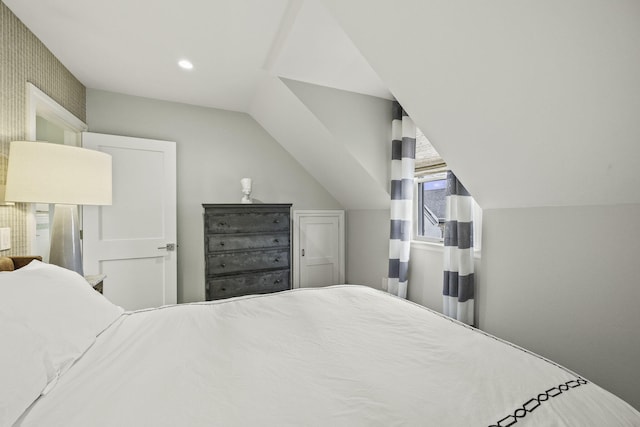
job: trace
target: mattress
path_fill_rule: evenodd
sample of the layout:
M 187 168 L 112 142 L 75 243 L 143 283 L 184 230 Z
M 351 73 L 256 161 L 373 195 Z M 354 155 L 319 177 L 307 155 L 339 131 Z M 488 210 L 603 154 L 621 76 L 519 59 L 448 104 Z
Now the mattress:
M 36 401 L 17 422 L 18 426 L 361 426 L 581 426 L 640 426 L 640 414 L 625 402 L 577 374 L 546 359 L 412 303 L 367 287 L 343 285 L 316 289 L 297 289 L 280 293 L 166 307 L 125 313 L 99 335 L 91 347 L 59 378 L 54 388 Z

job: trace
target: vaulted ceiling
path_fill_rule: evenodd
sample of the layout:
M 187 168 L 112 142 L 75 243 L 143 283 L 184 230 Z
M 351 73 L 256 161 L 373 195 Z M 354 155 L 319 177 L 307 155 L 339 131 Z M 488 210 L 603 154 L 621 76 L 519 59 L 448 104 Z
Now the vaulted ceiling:
M 541 0 L 479 2 L 471 0 L 402 0 L 395 2 L 363 0 L 186 0 L 179 2 L 145 0 L 97 2 L 82 0 L 3 0 L 86 87 L 250 113 L 322 183 L 347 208 L 382 208 L 387 201 L 378 175 L 322 126 L 313 109 L 292 91 L 284 78 L 400 101 L 448 164 L 452 167 L 483 208 L 640 203 L 640 2 L 633 0 Z M 287 130 L 285 118 L 268 109 L 276 101 L 301 120 L 315 139 L 314 151 L 298 145 L 295 132 Z M 346 186 L 335 178 L 345 172 L 336 168 L 352 168 L 355 178 Z M 194 70 L 180 70 L 175 63 L 185 57 L 193 62 Z M 321 162 L 339 155 L 345 162 Z
M 389 203 L 385 168 L 361 161 L 340 138 L 335 137 L 281 79 L 285 78 L 392 100 L 392 95 L 319 0 L 188 0 L 177 2 L 151 0 L 95 2 L 80 0 L 5 0 L 6 4 L 81 82 L 90 88 L 177 102 L 249 113 L 275 138 L 347 209 L 385 209 Z M 186 58 L 194 64 L 192 70 L 178 68 L 177 62 Z M 300 118 L 294 127 L 292 117 Z M 349 185 L 343 183 L 348 175 Z
M 546 0 L 481 2 L 470 0 L 406 0 L 399 2 L 356 0 L 322 0 L 324 4 L 382 80 L 411 116 L 483 208 L 640 203 L 640 8 L 640 2 L 632 0 Z
M 183 0 L 179 2 L 163 0 L 115 0 L 105 1 L 67 0 L 2 0 L 86 87 L 158 99 L 244 112 L 248 109 L 263 76 L 275 75 L 372 95 L 391 97 L 389 92 L 345 34 L 317 0 Z M 181 70 L 176 63 L 186 58 L 194 64 L 193 70 Z

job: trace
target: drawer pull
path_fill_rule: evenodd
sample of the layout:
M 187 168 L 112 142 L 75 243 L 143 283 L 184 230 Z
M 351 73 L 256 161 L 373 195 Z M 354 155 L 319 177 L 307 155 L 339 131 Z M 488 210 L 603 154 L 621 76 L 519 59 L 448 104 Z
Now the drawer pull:
M 220 246 L 225 246 L 225 243 L 224 242 L 220 242 Z
M 226 290 L 226 288 L 221 288 L 220 290 L 223 292 L 227 291 Z
M 282 281 L 280 279 L 276 279 L 274 282 L 274 284 L 278 284 Z
M 218 225 L 219 226 L 221 227 L 226 225 L 227 224 L 223 222 L 219 222 Z
M 223 269 L 226 265 L 225 263 L 221 263 L 220 265 Z
M 274 243 L 279 243 L 279 239 L 274 239 Z
M 279 263 L 280 262 L 280 258 L 275 258 L 274 263 Z
M 273 222 L 277 224 L 281 221 L 279 219 L 275 219 Z

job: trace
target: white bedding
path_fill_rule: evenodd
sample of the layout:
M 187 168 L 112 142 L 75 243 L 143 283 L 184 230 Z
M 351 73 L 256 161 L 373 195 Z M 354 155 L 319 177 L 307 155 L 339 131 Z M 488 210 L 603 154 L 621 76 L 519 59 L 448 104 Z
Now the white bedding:
M 344 285 L 320 289 L 301 289 L 279 293 L 125 313 L 98 337 L 90 349 L 61 377 L 49 393 L 39 398 L 18 422 L 19 426 L 347 426 L 424 426 L 453 427 L 506 425 L 527 426 L 640 426 L 640 414 L 623 401 L 562 367 L 411 303 L 365 287 Z

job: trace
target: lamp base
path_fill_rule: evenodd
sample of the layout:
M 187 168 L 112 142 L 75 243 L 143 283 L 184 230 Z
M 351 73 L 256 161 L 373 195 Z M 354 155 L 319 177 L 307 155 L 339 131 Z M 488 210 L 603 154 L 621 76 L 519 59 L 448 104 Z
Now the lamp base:
M 49 262 L 62 267 L 76 272 L 83 276 L 83 270 L 78 217 L 77 209 L 77 205 L 56 204 L 54 212 L 52 229 L 51 234 L 51 241 L 49 258 Z

